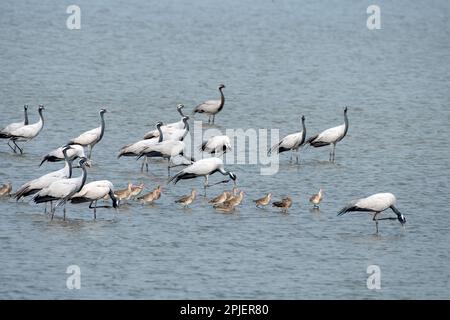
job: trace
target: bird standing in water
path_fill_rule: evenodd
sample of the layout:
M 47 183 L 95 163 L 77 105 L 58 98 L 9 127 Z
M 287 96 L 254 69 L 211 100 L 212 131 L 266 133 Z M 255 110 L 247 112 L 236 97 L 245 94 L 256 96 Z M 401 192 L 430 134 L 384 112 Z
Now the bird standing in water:
M 309 200 L 314 206 L 314 208 L 319 208 L 319 205 L 323 198 L 323 191 L 321 188 L 318 193 L 313 195 Z
M 267 195 L 259 199 L 253 201 L 256 203 L 256 207 L 260 208 L 266 206 L 270 203 L 272 195 L 273 194 L 269 193 Z
M 197 193 L 196 189 L 192 189 L 191 194 L 189 195 L 183 196 L 175 201 L 175 203 L 179 203 L 183 205 L 183 208 L 185 208 L 187 207 L 195 200 Z
M 280 201 L 273 202 L 273 207 L 277 207 L 281 208 L 283 213 L 287 213 L 288 209 L 292 206 L 292 201 L 290 197 L 285 197 L 287 198 L 284 198 Z

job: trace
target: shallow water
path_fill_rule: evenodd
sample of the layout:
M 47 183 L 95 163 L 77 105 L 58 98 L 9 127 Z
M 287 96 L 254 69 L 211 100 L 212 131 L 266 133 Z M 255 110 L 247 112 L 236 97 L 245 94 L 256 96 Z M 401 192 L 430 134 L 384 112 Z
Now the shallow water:
M 369 31 L 366 27 L 368 1 L 238 1 L 117 1 L 76 1 L 82 11 L 81 31 L 66 29 L 66 4 L 48 0 L 36 5 L 33 1 L 4 2 L 0 11 L 0 98 L 0 126 L 20 120 L 23 104 L 31 104 L 30 122 L 36 121 L 36 105 L 45 104 L 46 125 L 40 136 L 25 146 L 25 155 L 13 155 L 5 144 L 0 145 L 0 183 L 11 180 L 15 189 L 28 180 L 60 168 L 61 164 L 38 166 L 40 157 L 82 132 L 98 126 L 98 108 L 108 106 L 107 129 L 103 140 L 94 150 L 94 166 L 89 171 L 89 180 L 109 179 L 120 189 L 129 181 L 147 183 L 147 192 L 160 183 L 163 187 L 163 197 L 151 207 L 132 202 L 117 210 L 99 210 L 96 222 L 85 205 L 68 206 L 68 220 L 50 220 L 41 207 L 6 199 L 0 201 L 0 298 L 134 298 L 143 299 L 178 298 L 369 299 L 450 298 L 448 191 L 449 185 L 449 105 L 450 3 L 438 0 L 424 6 L 420 1 L 379 1 L 382 14 L 382 30 Z M 308 135 L 342 123 L 342 106 L 349 105 L 350 128 L 347 137 L 337 145 L 335 165 L 327 161 L 329 148 L 302 150 L 300 167 L 289 163 L 289 155 L 282 155 L 279 174 L 261 177 L 258 165 L 228 165 L 238 176 L 238 186 L 248 193 L 239 211 L 232 215 L 216 213 L 201 196 L 187 211 L 172 202 L 195 187 L 201 189 L 202 179 L 167 186 L 166 163 L 152 160 L 150 174 L 141 174 L 134 159 L 115 159 L 121 145 L 136 141 L 159 120 L 171 122 L 179 120 L 175 105 L 183 102 L 189 110 L 202 100 L 218 98 L 216 85 L 223 82 L 226 86 L 226 107 L 216 118 L 218 128 L 279 128 L 283 135 L 300 129 L 300 115 L 306 115 Z M 393 192 L 398 198 L 397 208 L 408 218 L 405 229 L 392 220 L 380 224 L 380 236 L 374 236 L 375 226 L 368 215 L 336 217 L 337 212 L 347 201 L 379 192 Z M 289 194 L 295 202 L 288 216 L 270 208 L 257 210 L 251 201 L 271 190 L 277 199 Z M 81 290 L 66 289 L 66 269 L 70 264 L 81 267 Z M 367 290 L 367 266 L 378 265 L 381 269 L 381 290 Z M 319 211 L 312 211 L 307 199 L 321 187 L 327 192 Z M 218 185 L 207 191 L 211 197 L 232 186 Z

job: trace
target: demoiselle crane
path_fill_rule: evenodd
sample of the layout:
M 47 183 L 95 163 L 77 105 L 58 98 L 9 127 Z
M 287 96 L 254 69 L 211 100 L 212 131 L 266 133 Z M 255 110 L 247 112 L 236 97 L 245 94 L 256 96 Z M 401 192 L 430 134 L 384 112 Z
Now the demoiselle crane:
M 19 127 L 7 134 L 0 134 L 0 138 L 6 138 L 11 140 L 15 146 L 13 149 L 14 152 L 17 153 L 16 148 L 20 151 L 20 154 L 23 154 L 23 149 L 18 146 L 16 142 L 28 142 L 37 137 L 43 128 L 44 124 L 43 110 L 46 108 L 42 105 L 39 105 L 38 112 L 40 118 L 38 122 Z
M 349 108 L 345 107 L 344 112 L 344 124 L 326 130 L 317 135 L 312 137 L 307 140 L 307 143 L 316 148 L 326 146 L 332 144 L 333 146 L 330 155 L 329 160 L 330 162 L 335 160 L 335 152 L 336 144 L 340 141 L 346 136 L 348 129 L 348 121 L 347 112 Z
M 97 144 L 102 140 L 105 130 L 105 123 L 104 114 L 107 113 L 107 110 L 103 108 L 99 112 L 101 120 L 101 126 L 83 133 L 76 138 L 70 140 L 68 144 L 74 144 L 86 147 L 88 147 L 88 158 L 90 161 L 92 154 L 92 150 L 96 144 Z
M 36 204 L 49 202 L 53 201 L 57 201 L 56 204 L 52 210 L 52 219 L 57 208 L 64 205 L 64 221 L 66 216 L 66 203 L 72 196 L 80 191 L 84 185 L 86 181 L 87 177 L 87 172 L 86 167 L 88 159 L 82 158 L 79 162 L 82 172 L 81 176 L 75 178 L 65 179 L 58 180 L 54 182 L 34 195 L 33 200 Z
M 29 124 L 28 113 L 28 105 L 24 105 L 24 121 L 20 122 L 12 123 L 7 126 L 1 130 L 0 131 L 0 138 L 8 139 L 8 145 L 15 153 L 16 151 L 16 146 L 12 147 L 9 140 L 8 135 L 13 131 Z
M 185 116 L 183 113 L 182 109 L 184 108 L 184 105 L 180 104 L 177 107 L 177 111 L 178 111 L 182 118 L 180 121 L 172 123 L 167 124 L 162 126 L 161 129 L 165 134 L 169 134 L 178 129 L 184 129 L 185 127 L 185 123 L 183 119 Z M 150 139 L 159 137 L 159 130 L 155 129 L 153 130 L 148 132 L 144 135 L 144 139 Z
M 296 160 L 297 164 L 299 163 L 298 152 L 299 148 L 305 144 L 306 136 L 305 118 L 303 115 L 301 119 L 302 123 L 302 131 L 285 136 L 280 142 L 275 145 L 268 151 L 268 156 L 272 153 L 281 153 L 287 151 L 291 151 L 290 161 L 292 162 L 293 151 L 297 152 L 296 156 Z
M 355 200 L 351 202 L 341 210 L 339 211 L 338 216 L 340 216 L 348 212 L 366 212 L 373 215 L 373 220 L 376 224 L 376 232 L 378 235 L 378 221 L 383 220 L 398 220 L 403 226 L 406 222 L 406 218 L 395 206 L 396 201 L 396 197 L 391 193 L 378 193 L 365 198 Z M 397 217 L 389 217 L 379 218 L 380 213 L 388 209 L 390 209 L 395 213 Z
M 220 93 L 220 100 L 209 100 L 202 103 L 197 106 L 194 110 L 194 114 L 197 113 L 203 113 L 207 115 L 208 115 L 208 123 L 211 123 L 211 116 L 213 125 L 215 121 L 215 115 L 220 112 L 223 108 L 225 103 L 225 99 L 224 95 L 223 90 L 225 87 L 225 85 L 221 84 L 217 87 Z
M 103 199 L 108 195 L 112 201 L 112 207 L 117 208 L 118 206 L 118 202 L 114 194 L 114 186 L 110 181 L 106 180 L 101 180 L 99 181 L 94 181 L 84 185 L 80 191 L 71 196 L 70 202 L 75 204 L 82 203 L 90 202 L 89 209 L 93 209 L 94 215 L 94 221 L 96 218 L 96 210 L 99 208 L 111 208 L 111 206 L 97 206 L 97 201 Z
M 223 175 L 228 175 L 236 186 L 236 182 L 237 176 L 232 172 L 224 170 L 224 165 L 222 160 L 218 158 L 213 157 L 199 160 L 195 162 L 189 166 L 185 168 L 169 179 L 169 183 L 172 182 L 175 184 L 180 180 L 193 179 L 199 177 L 204 177 L 204 194 L 206 197 L 206 189 L 216 184 L 229 182 L 231 180 L 224 180 L 209 186 L 209 176 L 219 171 Z

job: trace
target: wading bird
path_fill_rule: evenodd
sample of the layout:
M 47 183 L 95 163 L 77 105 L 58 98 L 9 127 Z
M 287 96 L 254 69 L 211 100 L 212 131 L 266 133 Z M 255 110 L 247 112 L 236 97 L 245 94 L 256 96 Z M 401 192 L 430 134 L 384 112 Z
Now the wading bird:
M 71 178 L 72 174 L 72 161 L 68 157 L 68 152 L 73 147 L 69 146 L 64 146 L 62 150 L 63 154 L 65 157 L 65 165 L 62 169 L 49 173 L 38 178 L 30 181 L 22 185 L 13 195 L 17 201 L 24 197 L 30 196 L 35 194 L 43 189 L 48 187 L 54 182 L 62 179 L 66 179 Z
M 178 203 L 184 206 L 182 207 L 185 208 L 187 207 L 195 200 L 197 193 L 196 189 L 192 189 L 190 195 L 183 196 L 176 200 L 175 203 Z
M 225 87 L 225 85 L 221 84 L 217 87 L 221 95 L 220 100 L 210 100 L 206 101 L 199 105 L 194 109 L 194 114 L 197 113 L 203 113 L 207 115 L 208 115 L 208 123 L 211 123 L 211 115 L 212 117 L 212 123 L 216 122 L 215 121 L 215 115 L 220 112 L 223 108 L 225 101 L 223 90 Z
M 360 199 L 353 201 L 343 208 L 338 214 L 338 217 L 348 212 L 366 212 L 373 215 L 373 220 L 376 224 L 376 232 L 378 235 L 378 221 L 383 220 L 398 220 L 403 226 L 406 222 L 406 219 L 403 214 L 399 212 L 397 208 L 394 206 L 396 202 L 396 197 L 391 193 L 379 193 L 373 195 L 366 198 Z M 380 213 L 390 208 L 398 217 L 389 217 L 379 218 Z
M 162 126 L 161 129 L 162 130 L 164 134 L 170 134 L 175 130 L 180 129 L 184 129 L 185 127 L 185 121 L 183 120 L 185 116 L 182 111 L 184 107 L 184 105 L 180 104 L 177 107 L 177 111 L 178 111 L 182 118 L 180 121 L 172 123 L 167 124 Z M 159 137 L 159 130 L 151 130 L 153 131 L 148 132 L 144 135 L 144 139 L 150 139 Z
M 33 200 L 36 204 L 49 202 L 53 201 L 57 201 L 56 204 L 52 210 L 52 219 L 57 208 L 64 205 L 64 221 L 66 216 L 66 204 L 69 199 L 75 194 L 79 192 L 83 187 L 86 181 L 87 177 L 87 169 L 86 171 L 87 159 L 82 157 L 79 162 L 82 172 L 81 176 L 76 178 L 64 179 L 58 180 L 54 182 L 48 187 L 41 190 L 33 196 Z
M 4 184 L 0 186 L 0 198 L 10 196 L 10 194 L 12 190 L 12 185 L 9 181 L 7 184 Z
M 169 183 L 173 181 L 174 185 L 180 180 L 193 179 L 199 177 L 204 177 L 205 180 L 204 185 L 204 196 L 206 196 L 206 188 L 216 184 L 229 182 L 231 180 L 224 180 L 219 182 L 212 185 L 208 184 L 209 175 L 219 172 L 223 175 L 228 175 L 231 179 L 236 185 L 236 175 L 232 172 L 224 170 L 224 165 L 222 160 L 218 158 L 208 158 L 206 159 L 202 159 L 195 162 L 191 165 L 182 170 L 175 175 L 169 179 Z
M 211 204 L 215 205 L 220 204 L 226 201 L 228 197 L 227 195 L 227 191 L 224 191 L 219 195 L 207 202 L 210 204 Z
M 43 158 L 39 166 L 42 166 L 43 163 L 47 161 L 50 162 L 57 162 L 64 161 L 65 159 L 63 152 L 63 147 L 60 147 L 50 152 L 46 155 Z M 71 148 L 67 150 L 67 155 L 69 160 L 74 160 L 78 158 L 86 157 L 83 146 L 77 145 L 71 145 Z
M 260 208 L 262 206 L 266 206 L 270 203 L 272 195 L 273 194 L 269 193 L 267 195 L 259 199 L 253 201 L 256 203 L 256 207 Z
M 13 131 L 29 124 L 28 115 L 28 105 L 24 105 L 24 121 L 20 122 L 12 123 L 7 126 L 1 130 L 0 131 L 0 138 L 8 138 L 8 135 Z M 12 147 L 8 139 L 8 145 L 15 153 L 16 151 L 16 146 Z
M 283 213 L 287 213 L 288 209 L 292 206 L 292 201 L 290 197 L 285 197 L 287 198 L 284 198 L 280 201 L 273 202 L 273 207 L 277 207 L 281 208 Z
M 175 165 L 172 166 L 187 165 L 192 164 L 193 159 L 188 159 L 184 157 L 185 144 L 181 141 L 168 140 L 164 140 L 164 135 L 161 130 L 160 125 L 158 128 L 160 132 L 159 140 L 163 140 L 160 142 L 151 144 L 145 147 L 138 158 L 139 159 L 142 157 L 161 157 L 168 160 L 168 167 L 167 165 L 168 172 L 168 176 L 170 176 L 171 163 Z M 187 126 L 187 131 L 189 128 Z
M 132 188 L 132 183 L 128 181 L 127 188 L 125 189 L 118 190 L 114 192 L 115 197 L 119 200 L 119 203 L 122 203 L 122 201 L 127 200 L 129 199 L 131 194 Z
M 130 194 L 127 200 L 134 199 L 141 194 L 144 189 L 145 185 L 146 184 L 142 183 L 139 185 L 132 185 L 131 188 Z
M 14 130 L 7 134 L 0 133 L 0 138 L 6 138 L 13 142 L 16 147 L 12 148 L 15 153 L 17 153 L 16 148 L 19 150 L 20 154 L 23 154 L 23 149 L 18 146 L 16 142 L 28 142 L 37 137 L 43 128 L 44 124 L 43 110 L 46 108 L 42 105 L 39 105 L 38 111 L 40 119 L 37 123 L 25 125 L 18 128 Z M 9 141 L 8 144 L 9 146 Z
M 268 155 L 274 152 L 276 153 L 280 153 L 291 150 L 290 160 L 292 163 L 293 152 L 296 151 L 296 159 L 297 165 L 299 162 L 298 151 L 300 147 L 301 147 L 305 144 L 306 136 L 305 118 L 303 115 L 301 119 L 302 121 L 302 131 L 296 133 L 290 134 L 283 138 L 279 143 L 275 145 L 268 151 Z
M 214 136 L 203 142 L 200 148 L 201 151 L 214 155 L 221 155 L 225 153 L 230 150 L 231 150 L 231 142 L 229 137 L 224 135 L 219 135 L 221 136 Z
M 90 202 L 89 208 L 93 209 L 94 217 L 94 221 L 96 218 L 96 210 L 99 208 L 111 208 L 111 206 L 97 206 L 97 201 L 106 197 L 109 197 L 112 201 L 112 206 L 117 209 L 118 205 L 118 202 L 114 194 L 114 186 L 110 181 L 106 180 L 99 181 L 95 181 L 84 185 L 80 191 L 76 193 L 70 198 L 70 202 L 75 204 L 82 203 Z
M 105 128 L 105 124 L 104 115 L 108 111 L 105 109 L 101 109 L 99 113 L 101 119 L 101 123 L 100 127 L 87 131 L 83 133 L 78 137 L 71 140 L 68 144 L 73 145 L 73 144 L 88 147 L 88 158 L 90 161 L 92 154 L 92 150 L 94 146 L 102 140 L 104 134 Z
M 318 193 L 313 195 L 309 200 L 314 206 L 314 208 L 319 208 L 319 205 L 323 198 L 323 191 L 321 188 Z
M 306 143 L 307 143 L 316 148 L 326 146 L 332 144 L 333 146 L 330 155 L 329 160 L 330 162 L 335 160 L 335 152 L 336 144 L 340 141 L 346 136 L 348 129 L 348 121 L 347 112 L 348 108 L 345 106 L 344 113 L 344 124 L 339 126 L 328 129 L 319 134 L 308 139 Z
M 138 198 L 142 204 L 153 204 L 154 201 L 158 200 L 161 196 L 162 192 L 162 188 L 159 186 L 157 186 L 154 190 L 147 194 Z
M 242 191 L 240 191 L 238 195 L 233 196 L 229 199 L 222 203 L 214 205 L 214 207 L 215 209 L 220 211 L 229 212 L 234 211 L 235 207 L 241 204 L 242 201 L 244 197 L 244 192 Z
M 127 145 L 121 148 L 119 153 L 118 158 L 125 157 L 137 157 L 141 155 L 146 148 L 154 144 L 163 142 L 163 135 L 158 134 L 158 136 L 153 138 L 139 141 L 133 144 Z M 144 159 L 141 166 L 141 173 L 144 169 L 144 164 L 148 173 L 148 157 L 144 155 Z M 163 122 L 157 122 L 156 125 L 157 131 L 161 132 L 161 127 L 163 126 Z

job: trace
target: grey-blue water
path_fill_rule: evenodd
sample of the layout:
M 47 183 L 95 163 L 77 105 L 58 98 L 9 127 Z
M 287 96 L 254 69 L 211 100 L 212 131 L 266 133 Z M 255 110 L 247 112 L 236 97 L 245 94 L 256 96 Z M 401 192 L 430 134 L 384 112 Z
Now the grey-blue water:
M 98 110 L 104 105 L 112 112 L 106 115 L 107 127 L 105 137 L 95 149 L 88 180 L 109 179 L 120 189 L 129 181 L 147 183 L 146 191 L 163 184 L 163 197 L 151 207 L 132 202 L 117 210 L 99 210 L 96 222 L 86 205 L 68 205 L 68 221 L 63 221 L 59 210 L 54 221 L 43 213 L 43 207 L 6 199 L 0 200 L 0 298 L 55 299 L 103 298 L 150 299 L 174 298 L 371 299 L 449 298 L 450 227 L 448 206 L 449 164 L 450 3 L 446 1 L 376 1 L 381 8 L 381 30 L 368 30 L 366 25 L 368 1 L 298 1 L 292 0 L 232 1 L 94 1 L 76 0 L 81 9 L 81 30 L 66 29 L 66 8 L 72 1 L 3 1 L 0 12 L 0 126 L 21 120 L 23 104 L 31 104 L 31 123 L 37 120 L 37 104 L 45 104 L 46 127 L 37 138 L 26 145 L 24 156 L 12 154 L 4 140 L 0 146 L 0 183 L 11 181 L 15 189 L 26 181 L 62 167 L 60 163 L 38 167 L 41 156 L 84 131 L 99 126 Z M 308 136 L 343 122 L 342 108 L 349 105 L 350 132 L 337 146 L 335 165 L 328 162 L 328 148 L 301 150 L 301 166 L 290 164 L 288 155 L 282 155 L 279 174 L 261 177 L 258 165 L 226 165 L 238 174 L 238 186 L 247 193 L 242 206 L 232 215 L 217 213 L 201 196 L 186 212 L 172 202 L 179 196 L 203 185 L 200 179 L 168 186 L 165 162 L 152 161 L 149 174 L 140 174 L 139 164 L 132 159 L 115 159 L 120 146 L 137 140 L 158 121 L 178 121 L 175 105 L 183 102 L 189 110 L 202 101 L 219 97 L 215 86 L 225 82 L 226 105 L 216 118 L 217 128 L 279 128 L 282 135 L 300 130 L 300 115 L 306 115 Z M 335 216 L 348 201 L 378 192 L 393 192 L 398 198 L 397 208 L 408 218 L 404 229 L 397 221 L 381 221 L 379 237 L 374 235 L 375 227 L 368 214 Z M 257 210 L 251 200 L 271 190 L 277 200 L 289 194 L 295 203 L 286 216 L 271 208 Z M 69 290 L 66 286 L 68 265 L 81 267 L 81 290 Z M 381 270 L 381 290 L 368 290 L 366 268 L 377 264 Z M 327 192 L 319 212 L 312 211 L 307 199 L 321 187 Z M 213 197 L 232 185 L 218 185 L 207 191 Z

